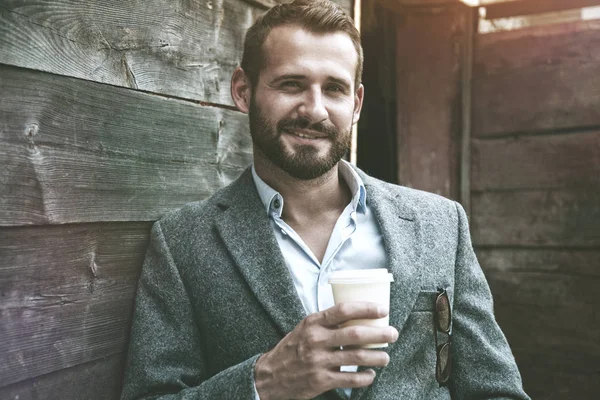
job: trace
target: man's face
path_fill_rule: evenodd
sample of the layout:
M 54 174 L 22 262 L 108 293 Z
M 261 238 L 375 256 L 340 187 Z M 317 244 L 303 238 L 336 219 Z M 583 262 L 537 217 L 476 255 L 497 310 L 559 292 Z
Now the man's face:
M 285 26 L 272 29 L 263 46 L 263 52 L 266 58 L 257 83 L 251 94 L 249 112 L 250 126 L 255 152 L 259 152 L 254 162 L 260 162 L 262 157 L 295 178 L 306 180 L 321 176 L 337 164 L 350 147 L 352 126 L 359 118 L 363 89 L 355 90 L 354 82 L 358 56 L 350 39 L 345 33 L 323 34 L 312 34 L 296 26 Z

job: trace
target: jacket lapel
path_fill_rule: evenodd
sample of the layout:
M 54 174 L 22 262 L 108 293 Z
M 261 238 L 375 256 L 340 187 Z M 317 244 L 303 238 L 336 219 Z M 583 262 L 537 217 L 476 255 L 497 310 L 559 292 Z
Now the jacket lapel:
M 416 210 L 405 203 L 399 194 L 394 196 L 384 191 L 380 185 L 371 185 L 367 186 L 367 199 L 371 199 L 370 204 L 374 211 L 382 233 L 390 271 L 394 277 L 394 281 L 391 286 L 390 301 L 390 324 L 401 331 L 412 309 L 421 288 L 421 274 L 420 261 L 422 240 L 421 235 L 421 229 Z M 373 179 L 365 178 L 367 182 Z
M 294 328 L 306 315 L 293 283 L 273 232 L 267 214 L 254 185 L 250 170 L 246 170 L 238 180 L 229 188 L 230 190 L 219 205 L 224 211 L 217 220 L 216 225 L 220 235 L 225 245 L 247 283 L 259 302 L 271 317 L 283 336 L 291 332 Z
M 400 193 L 390 193 L 383 184 L 359 171 L 367 190 L 367 201 L 369 206 L 375 214 L 384 239 L 384 244 L 388 261 L 388 268 L 394 277 L 390 290 L 390 325 L 395 327 L 400 333 L 400 340 L 402 340 L 402 329 L 410 314 L 421 289 L 421 272 L 420 263 L 422 235 L 417 211 L 407 203 Z M 352 400 L 360 399 L 369 387 L 352 390 Z M 374 384 L 381 379 L 385 379 L 385 368 L 375 368 L 377 376 Z M 395 344 L 390 344 L 387 350 L 391 357 L 394 351 Z

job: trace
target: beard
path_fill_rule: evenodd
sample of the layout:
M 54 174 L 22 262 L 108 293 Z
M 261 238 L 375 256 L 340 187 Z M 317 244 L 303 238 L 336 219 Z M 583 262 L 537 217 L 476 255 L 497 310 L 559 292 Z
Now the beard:
M 321 122 L 312 124 L 305 118 L 294 119 L 290 118 L 274 121 L 267 118 L 255 100 L 254 96 L 251 96 L 249 110 L 249 120 L 250 130 L 254 146 L 270 161 L 276 166 L 294 178 L 302 180 L 311 180 L 319 177 L 332 169 L 350 149 L 351 139 L 351 127 L 345 130 L 341 130 L 332 125 Z M 293 151 L 289 151 L 281 140 L 281 136 L 287 131 L 292 131 L 296 129 L 308 129 L 325 134 L 331 142 L 331 146 L 326 156 L 319 156 L 319 149 L 309 145 L 295 145 Z

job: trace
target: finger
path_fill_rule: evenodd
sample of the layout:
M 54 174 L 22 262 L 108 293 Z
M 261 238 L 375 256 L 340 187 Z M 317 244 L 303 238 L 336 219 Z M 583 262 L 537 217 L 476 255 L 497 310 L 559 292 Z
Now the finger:
M 331 331 L 332 334 L 327 338 L 325 344 L 329 347 L 358 346 L 375 343 L 392 343 L 396 341 L 398 337 L 398 332 L 395 328 L 390 326 L 384 327 L 378 327 L 363 325 L 354 325 L 346 327 L 340 328 Z
M 339 367 L 345 365 L 353 365 L 373 367 L 384 367 L 388 365 L 390 360 L 389 356 L 386 352 L 382 351 L 367 349 L 344 349 L 334 352 L 333 354 L 328 360 L 328 367 Z
M 335 371 L 331 373 L 332 382 L 336 382 L 333 387 L 340 388 L 355 388 L 364 387 L 372 384 L 374 379 L 376 375 L 374 370 L 370 369 L 365 370 L 357 372 L 347 372 Z
M 339 304 L 317 314 L 321 325 L 329 327 L 335 327 L 347 321 L 357 319 L 376 319 L 385 317 L 388 313 L 388 309 L 381 304 L 370 302 L 348 302 Z

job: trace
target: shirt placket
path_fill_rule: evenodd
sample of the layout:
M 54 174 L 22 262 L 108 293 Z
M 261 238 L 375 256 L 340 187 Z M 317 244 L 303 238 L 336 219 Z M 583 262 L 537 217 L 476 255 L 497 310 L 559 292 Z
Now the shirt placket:
M 342 214 L 335 227 L 331 237 L 326 256 L 318 274 L 316 289 L 318 310 L 322 311 L 334 305 L 331 289 L 328 280 L 329 276 L 334 269 L 336 256 L 344 245 L 356 230 L 356 213 L 353 209 L 350 213 L 347 208 Z M 338 227 L 340 219 L 347 221 L 342 228 Z M 333 251 L 329 251 L 329 246 L 335 246 Z M 336 231 L 341 229 L 341 233 Z M 337 241 L 337 243 L 331 241 L 332 240 Z M 347 206 L 352 208 L 352 205 Z

